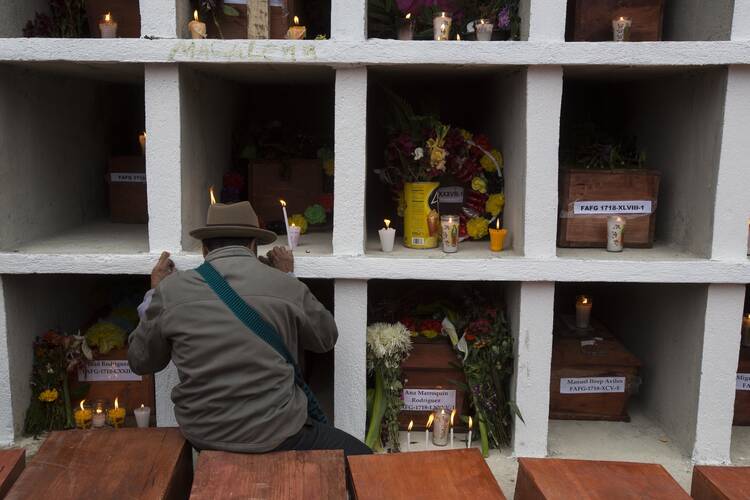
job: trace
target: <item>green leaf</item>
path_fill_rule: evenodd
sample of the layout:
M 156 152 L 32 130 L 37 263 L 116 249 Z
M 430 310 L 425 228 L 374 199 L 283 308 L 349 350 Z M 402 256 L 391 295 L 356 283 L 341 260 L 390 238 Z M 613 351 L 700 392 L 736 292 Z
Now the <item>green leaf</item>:
M 225 3 L 222 7 L 222 8 L 224 15 L 234 17 L 238 17 L 240 14 L 238 10 L 226 4 Z

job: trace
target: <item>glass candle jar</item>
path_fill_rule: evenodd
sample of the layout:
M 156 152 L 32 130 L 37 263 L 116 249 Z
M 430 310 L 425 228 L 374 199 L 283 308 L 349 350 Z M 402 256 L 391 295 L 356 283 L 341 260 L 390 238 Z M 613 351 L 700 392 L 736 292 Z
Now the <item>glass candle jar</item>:
M 445 253 L 454 253 L 458 251 L 459 227 L 459 215 L 442 215 L 440 219 L 441 220 L 442 238 L 442 248 Z
M 438 12 L 433 19 L 433 28 L 434 40 L 438 41 L 442 41 L 449 40 L 450 33 L 451 27 L 452 19 L 447 12 Z
M 435 411 L 435 417 L 433 423 L 433 444 L 437 446 L 446 446 L 449 441 L 450 419 L 450 414 L 451 413 L 442 408 Z
M 92 428 L 100 428 L 104 427 L 106 423 L 107 411 L 109 405 L 108 401 L 101 399 L 94 401 L 92 408 Z

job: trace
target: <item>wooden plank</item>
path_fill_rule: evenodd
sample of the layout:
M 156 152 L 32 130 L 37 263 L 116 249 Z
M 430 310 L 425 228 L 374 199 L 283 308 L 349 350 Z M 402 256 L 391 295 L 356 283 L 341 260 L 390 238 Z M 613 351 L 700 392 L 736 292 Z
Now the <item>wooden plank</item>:
M 349 469 L 357 500 L 414 500 L 419 499 L 442 500 L 454 500 L 463 498 L 488 500 L 505 498 L 498 484 L 477 448 L 454 450 L 355 456 L 348 456 Z
M 0 499 L 4 498 L 12 486 L 16 481 L 22 472 L 25 466 L 25 449 L 13 448 L 15 449 L 0 450 Z
M 248 18 L 247 29 L 248 30 L 247 37 L 249 39 L 267 39 L 270 37 L 269 24 L 269 9 L 268 0 L 248 0 L 247 7 Z
M 745 500 L 750 499 L 750 467 L 718 466 L 694 466 L 691 489 L 691 496 L 696 500 Z
M 240 454 L 212 451 L 201 452 L 196 469 L 192 492 L 190 498 L 196 500 L 261 498 L 266 500 L 299 499 L 313 500 L 346 499 L 346 489 L 344 467 L 344 456 L 342 450 L 317 450 L 315 451 L 294 451 L 263 454 Z
M 192 449 L 176 428 L 123 429 L 72 430 L 51 433 L 9 493 L 7 499 L 52 498 L 56 499 L 103 498 L 174 500 L 187 498 L 192 480 Z
M 519 458 L 519 467 L 514 498 L 518 500 L 563 499 L 595 500 L 630 499 L 670 500 L 689 499 L 690 497 L 661 465 L 641 463 L 555 459 L 541 459 Z

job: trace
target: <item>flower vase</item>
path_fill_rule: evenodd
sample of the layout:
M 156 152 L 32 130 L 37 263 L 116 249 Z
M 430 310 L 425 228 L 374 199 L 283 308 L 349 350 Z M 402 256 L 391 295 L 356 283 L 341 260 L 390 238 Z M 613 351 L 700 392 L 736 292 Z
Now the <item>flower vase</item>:
M 404 200 L 405 204 L 404 215 L 404 245 L 408 248 L 422 249 L 437 248 L 439 235 L 441 229 L 437 195 L 439 186 L 439 182 L 417 182 L 404 184 Z

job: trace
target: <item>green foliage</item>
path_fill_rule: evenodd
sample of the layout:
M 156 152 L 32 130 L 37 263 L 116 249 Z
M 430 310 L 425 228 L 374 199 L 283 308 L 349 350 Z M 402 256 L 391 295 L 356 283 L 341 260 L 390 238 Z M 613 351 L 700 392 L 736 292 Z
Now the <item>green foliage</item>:
M 85 10 L 85 0 L 49 0 L 49 14 L 36 12 L 34 20 L 28 20 L 23 30 L 24 37 L 82 38 L 88 36 L 88 25 Z
M 86 340 L 89 346 L 94 347 L 102 354 L 106 354 L 113 349 L 125 347 L 126 333 L 121 328 L 114 324 L 106 321 L 100 321 L 88 329 L 85 335 Z

